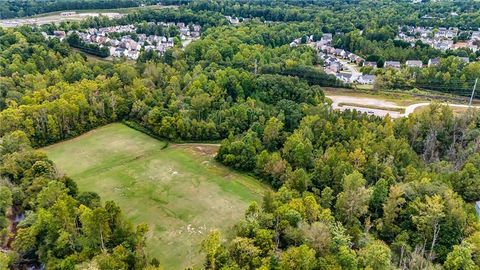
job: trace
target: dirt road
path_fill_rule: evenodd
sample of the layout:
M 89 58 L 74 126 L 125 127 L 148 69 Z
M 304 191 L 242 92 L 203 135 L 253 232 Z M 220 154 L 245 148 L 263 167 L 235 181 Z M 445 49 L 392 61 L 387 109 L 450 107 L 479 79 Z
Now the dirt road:
M 363 97 L 343 96 L 326 96 L 332 100 L 332 108 L 342 111 L 349 109 L 352 110 L 354 109 L 358 111 L 379 116 L 383 117 L 389 114 L 393 118 L 398 118 L 403 116 L 402 112 L 392 110 L 388 110 L 388 108 L 403 109 L 404 107 L 399 106 L 393 102 L 388 101 L 380 99 Z
M 400 106 L 393 102 L 381 99 L 374 98 L 360 97 L 347 96 L 331 95 L 326 96 L 332 100 L 332 108 L 337 109 L 343 111 L 348 109 L 355 110 L 366 113 L 383 117 L 389 114 L 392 118 L 407 117 L 411 114 L 418 108 L 425 106 L 429 106 L 430 102 L 424 102 L 413 104 L 406 106 Z M 451 107 L 464 108 L 469 108 L 470 106 L 465 104 L 440 103 Z M 480 108 L 480 106 L 471 106 L 476 108 Z M 399 111 L 404 110 L 404 113 Z

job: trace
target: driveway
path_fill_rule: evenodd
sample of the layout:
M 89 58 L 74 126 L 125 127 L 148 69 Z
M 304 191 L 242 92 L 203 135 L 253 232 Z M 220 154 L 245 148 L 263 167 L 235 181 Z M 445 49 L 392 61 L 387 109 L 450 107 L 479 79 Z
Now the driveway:
M 363 74 L 356 68 L 357 67 L 345 59 L 337 58 L 344 66 L 344 67 L 348 69 L 349 73 L 353 74 L 352 75 L 352 80 L 356 80 Z

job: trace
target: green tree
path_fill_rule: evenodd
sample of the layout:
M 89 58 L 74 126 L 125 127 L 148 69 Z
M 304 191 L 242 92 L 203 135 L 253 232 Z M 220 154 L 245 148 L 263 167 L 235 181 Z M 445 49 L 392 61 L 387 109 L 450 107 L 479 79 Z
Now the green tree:
M 284 126 L 283 122 L 274 117 L 271 117 L 267 122 L 264 129 L 263 136 L 263 142 L 266 146 L 268 149 L 273 150 L 278 149 L 279 144 L 281 143 L 282 137 L 282 131 Z
M 418 199 L 413 202 L 413 207 L 417 212 L 412 216 L 412 220 L 421 234 L 425 241 L 431 240 L 429 258 L 433 258 L 434 251 L 435 245 L 438 239 L 440 231 L 440 224 L 441 220 L 445 217 L 444 208 L 445 208 L 443 199 L 438 195 L 431 196 L 425 196 L 425 203 Z
M 302 245 L 298 247 L 291 247 L 282 253 L 280 257 L 280 263 L 281 269 L 292 269 L 305 270 L 314 269 L 316 265 L 315 251 L 306 245 Z
M 359 262 L 365 269 L 382 270 L 392 269 L 391 264 L 391 257 L 392 257 L 390 249 L 386 244 L 381 241 L 376 240 L 369 243 L 358 252 L 359 256 Z
M 472 259 L 472 255 L 470 250 L 468 246 L 464 245 L 457 245 L 455 246 L 454 246 L 452 251 L 448 254 L 446 261 L 444 263 L 444 268 L 448 270 L 469 270 L 478 269 L 478 266 L 476 266 Z
M 343 182 L 343 191 L 337 195 L 336 208 L 338 212 L 339 218 L 344 222 L 350 226 L 358 224 L 361 217 L 368 213 L 368 206 L 372 192 L 365 187 L 366 181 L 361 174 L 357 171 L 344 177 Z
M 295 133 L 288 137 L 284 145 L 283 152 L 282 150 L 284 156 L 287 161 L 295 167 L 311 168 L 313 160 L 313 147 L 310 140 L 308 138 L 304 138 L 299 132 L 295 132 Z
M 206 257 L 205 268 L 208 269 L 217 269 L 215 261 L 218 250 L 220 247 L 220 232 L 218 231 L 212 231 L 202 243 L 201 247 L 202 251 L 206 253 Z
M 261 250 L 255 246 L 252 239 L 238 237 L 233 240 L 229 249 L 230 255 L 233 260 L 240 268 L 247 269 L 254 269 L 260 265 L 260 259 L 259 255 L 261 254 Z

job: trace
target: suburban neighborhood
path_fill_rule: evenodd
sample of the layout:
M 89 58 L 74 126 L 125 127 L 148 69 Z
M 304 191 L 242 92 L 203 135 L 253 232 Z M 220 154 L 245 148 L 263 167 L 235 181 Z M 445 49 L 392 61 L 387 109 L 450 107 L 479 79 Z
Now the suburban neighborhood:
M 319 41 L 314 41 L 314 35 L 308 35 L 303 38 L 296 38 L 290 43 L 290 47 L 296 47 L 302 44 L 306 44 L 313 47 L 317 50 L 319 59 L 322 61 L 325 72 L 334 75 L 341 81 L 345 83 L 371 85 L 375 83 L 375 75 L 365 74 L 360 71 L 363 67 L 368 67 L 374 69 L 380 68 L 400 70 L 402 68 L 419 68 L 436 66 L 440 64 L 440 58 L 430 58 L 427 64 L 418 59 L 413 59 L 402 62 L 394 60 L 387 60 L 383 62 L 383 65 L 374 61 L 368 61 L 360 56 L 346 50 L 332 46 L 333 37 L 333 33 L 324 33 Z M 453 39 L 458 37 L 459 31 L 457 28 L 439 28 L 437 32 L 430 28 L 416 27 L 417 28 L 402 27 L 403 30 L 407 29 L 410 34 L 415 32 L 414 36 L 410 36 L 402 32 L 398 35 L 406 41 L 412 42 L 413 47 L 417 40 L 415 36 L 418 36 L 421 41 L 431 45 L 436 48 L 442 50 L 458 48 L 458 43 L 462 44 L 475 52 L 480 44 L 480 31 L 472 31 L 469 42 L 458 42 L 454 45 Z M 469 63 L 470 59 L 467 57 L 457 57 L 462 63 Z M 449 44 L 447 47 L 443 44 Z
M 416 26 L 418 27 L 410 26 L 401 26 L 399 29 L 399 33 L 397 37 L 400 40 L 411 43 L 414 47 L 416 42 L 420 41 L 425 44 L 427 44 L 436 49 L 443 50 L 441 51 L 452 50 L 462 48 L 467 48 L 475 52 L 479 50 L 480 40 L 480 31 L 462 31 L 455 27 L 448 27 L 450 28 L 443 27 L 437 28 Z
M 170 37 L 154 35 L 148 35 L 141 33 L 137 34 L 138 28 L 132 24 L 127 25 L 122 25 L 100 28 L 90 28 L 83 31 L 54 31 L 53 35 L 49 35 L 45 32 L 41 32 L 46 39 L 53 38 L 57 38 L 62 41 L 67 37 L 73 34 L 77 34 L 82 41 L 86 44 L 94 44 L 100 47 L 108 47 L 110 56 L 119 58 L 123 57 L 134 60 L 138 59 L 139 55 L 142 50 L 147 51 L 151 50 L 158 53 L 159 55 L 163 55 L 167 49 L 174 47 L 174 37 Z M 197 24 L 188 25 L 184 23 L 162 22 L 157 23 L 149 21 L 148 25 L 156 25 L 166 27 L 177 27 L 180 33 L 180 40 L 183 42 L 189 42 L 200 37 L 201 26 Z

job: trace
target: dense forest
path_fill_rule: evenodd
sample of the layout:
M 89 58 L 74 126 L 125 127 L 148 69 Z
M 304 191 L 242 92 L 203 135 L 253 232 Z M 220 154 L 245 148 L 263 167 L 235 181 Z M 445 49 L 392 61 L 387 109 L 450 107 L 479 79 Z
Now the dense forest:
M 74 181 L 67 176 L 60 176 L 52 162 L 36 148 L 71 138 L 111 122 L 124 121 L 157 137 L 173 141 L 222 141 L 216 159 L 225 165 L 254 175 L 276 190 L 265 195 L 262 204 L 252 203 L 229 238 L 213 230 L 202 244 L 206 269 L 476 269 L 480 266 L 480 224 L 472 202 L 480 200 L 480 113 L 474 110 L 457 116 L 447 106 L 433 105 L 423 112 L 401 119 L 382 118 L 353 111 L 335 112 L 322 90 L 322 86 L 342 86 L 334 78 L 313 67 L 318 63 L 315 50 L 309 46 L 289 47 L 290 40 L 306 35 L 318 35 L 335 30 L 342 23 L 344 33 L 353 28 L 377 30 L 389 24 L 402 23 L 419 11 L 399 8 L 410 5 L 404 1 L 394 5 L 390 0 L 372 9 L 392 10 L 391 22 L 373 11 L 353 12 L 354 4 L 369 5 L 362 1 L 329 1 L 337 4 L 326 7 L 314 1 L 285 1 L 274 4 L 225 1 L 195 1 L 177 10 L 137 11 L 117 21 L 98 18 L 76 23 L 0 30 L 0 223 L 2 250 L 0 254 L 0 266 L 4 268 L 42 265 L 49 269 L 161 269 L 161 262 L 145 256 L 145 224 L 135 227 L 124 219 L 121 211 L 114 202 L 105 202 L 95 193 L 79 192 Z M 161 56 L 143 53 L 135 65 L 120 61 L 89 61 L 85 55 L 72 50 L 68 44 L 57 39 L 45 40 L 40 32 L 46 29 L 70 29 L 149 20 L 193 22 L 207 26 L 200 39 L 183 48 L 175 47 Z M 452 57 L 443 59 L 440 66 L 422 71 L 416 78 L 420 83 L 431 84 L 447 72 L 467 82 L 479 74 L 478 63 L 461 64 Z M 230 14 L 254 19 L 238 26 L 228 25 L 222 14 Z M 467 15 L 477 13 L 466 5 L 458 5 Z M 25 217 L 18 224 L 12 221 L 21 214 Z M 341 9 L 352 18 L 337 16 Z M 444 4 L 447 14 L 455 6 Z M 421 54 L 432 53 L 426 49 L 416 51 Z M 262 20 L 283 21 L 263 24 Z M 385 44 L 389 41 L 379 41 L 371 44 Z M 284 15 L 267 15 L 274 11 Z

